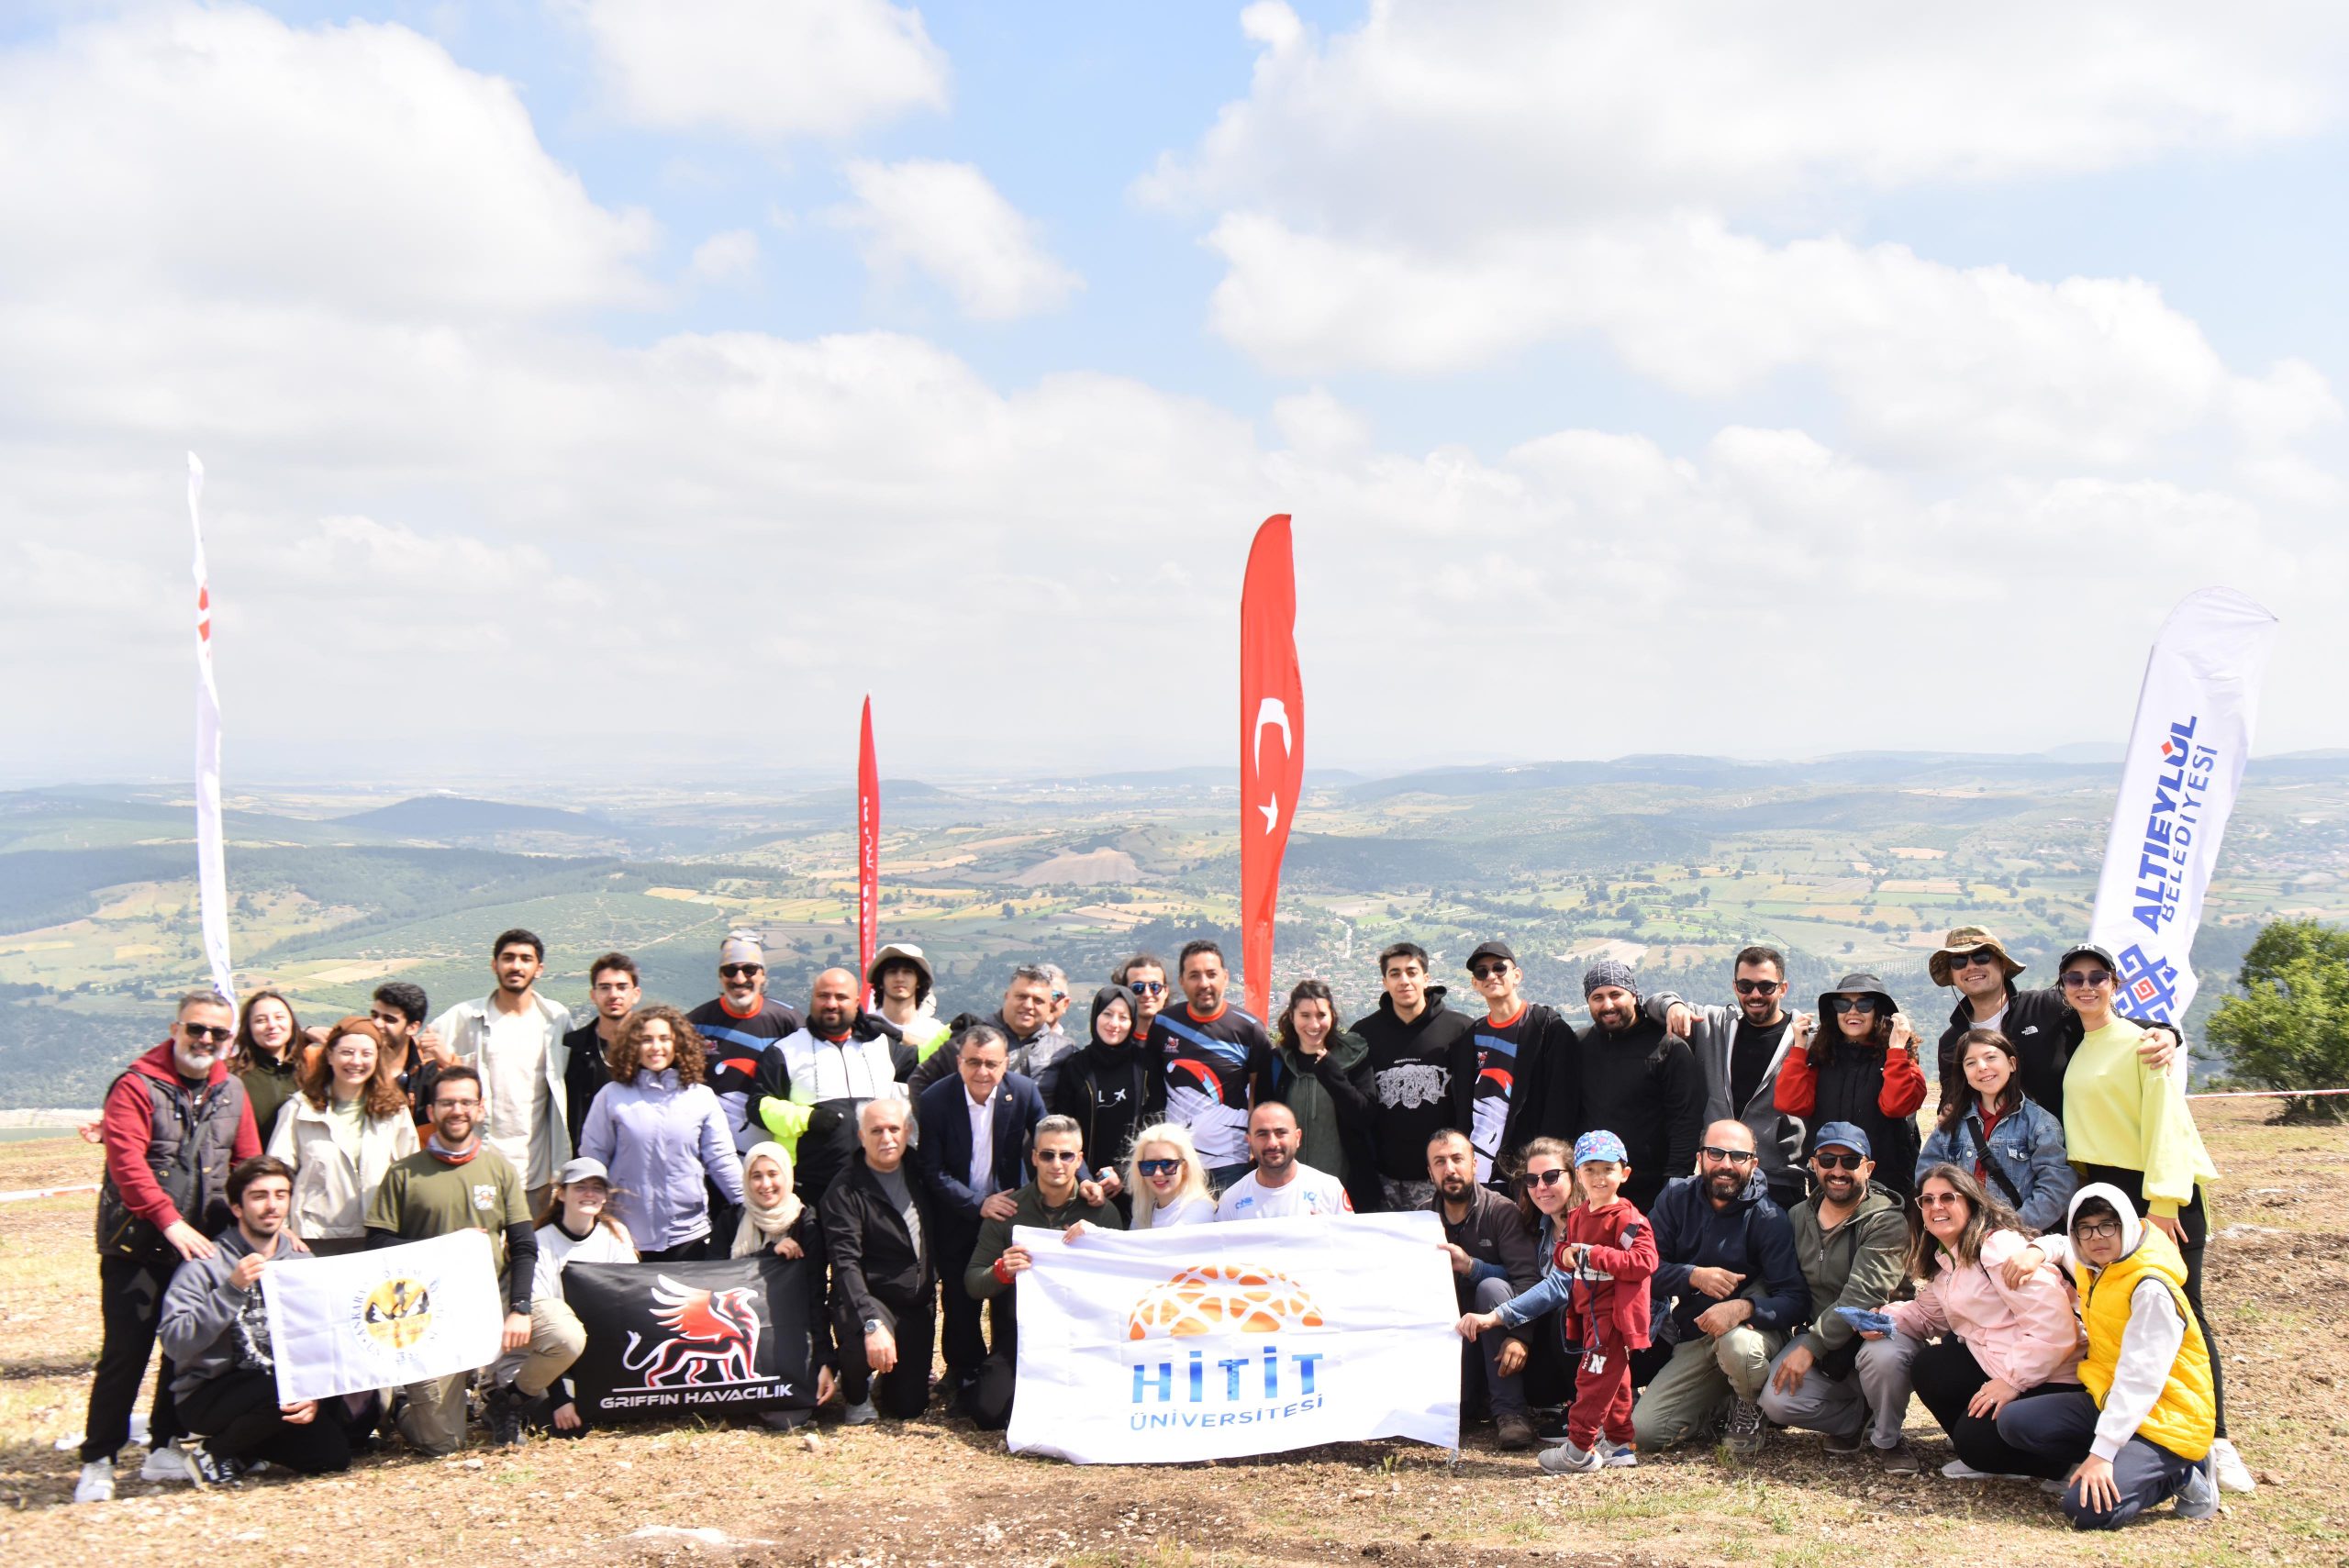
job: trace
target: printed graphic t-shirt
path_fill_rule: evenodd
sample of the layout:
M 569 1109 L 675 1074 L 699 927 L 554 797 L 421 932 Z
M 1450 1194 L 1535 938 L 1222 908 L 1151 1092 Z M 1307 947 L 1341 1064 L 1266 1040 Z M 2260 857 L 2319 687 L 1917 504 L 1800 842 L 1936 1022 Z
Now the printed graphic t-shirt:
M 1185 1004 L 1163 1009 L 1152 1025 L 1149 1043 L 1166 1086 L 1166 1118 L 1184 1126 L 1190 1133 L 1203 1162 L 1210 1168 L 1244 1164 L 1250 1160 L 1246 1140 L 1250 1082 L 1269 1069 L 1270 1041 L 1261 1022 L 1228 1002 L 1212 1018 L 1198 1019 Z

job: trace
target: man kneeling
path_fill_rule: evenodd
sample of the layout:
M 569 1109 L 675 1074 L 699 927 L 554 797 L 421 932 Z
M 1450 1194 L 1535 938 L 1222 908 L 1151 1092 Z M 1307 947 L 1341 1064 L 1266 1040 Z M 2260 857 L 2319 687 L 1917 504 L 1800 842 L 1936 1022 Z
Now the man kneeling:
M 1012 1240 L 1014 1227 L 1056 1229 L 1073 1240 L 1083 1225 L 1124 1229 L 1124 1218 L 1113 1203 L 1087 1204 L 1079 1187 L 1078 1173 L 1083 1153 L 1081 1127 L 1073 1118 L 1053 1114 L 1037 1123 L 1031 1154 L 1036 1178 L 1018 1190 L 1011 1217 L 984 1220 L 963 1282 L 974 1300 L 988 1300 L 1012 1290 L 1019 1274 L 1033 1267 L 1033 1255 Z M 967 1396 L 966 1408 L 978 1427 L 997 1430 L 1009 1423 L 1016 1377 L 1017 1311 L 1008 1318 L 1008 1329 L 983 1362 Z
M 160 1337 L 177 1373 L 172 1390 L 181 1418 L 203 1440 L 184 1450 L 190 1478 L 199 1485 L 237 1484 L 243 1472 L 263 1460 L 308 1474 L 343 1471 L 350 1460 L 349 1440 L 341 1423 L 311 1401 L 282 1405 L 277 1398 L 272 1342 L 260 1282 L 263 1270 L 309 1257 L 304 1243 L 283 1229 L 291 1203 L 293 1171 L 284 1162 L 265 1156 L 242 1161 L 227 1178 L 226 1195 L 236 1223 L 217 1236 L 213 1254 L 183 1262 L 166 1292 L 158 1325 Z

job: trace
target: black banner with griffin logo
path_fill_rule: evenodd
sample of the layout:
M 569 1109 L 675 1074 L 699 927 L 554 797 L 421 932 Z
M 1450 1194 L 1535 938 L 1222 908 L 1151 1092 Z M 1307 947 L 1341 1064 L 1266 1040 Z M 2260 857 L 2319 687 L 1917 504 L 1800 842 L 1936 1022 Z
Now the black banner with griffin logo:
M 570 1264 L 563 1272 L 564 1296 L 586 1331 L 586 1347 L 570 1372 L 584 1415 L 611 1420 L 814 1407 L 815 1385 L 805 1262 L 769 1254 L 733 1260 L 634 1264 Z

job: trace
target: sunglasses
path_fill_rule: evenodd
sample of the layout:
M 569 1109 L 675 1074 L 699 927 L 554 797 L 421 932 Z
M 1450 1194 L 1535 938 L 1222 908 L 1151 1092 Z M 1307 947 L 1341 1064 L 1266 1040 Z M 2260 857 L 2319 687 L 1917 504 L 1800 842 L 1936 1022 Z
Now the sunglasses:
M 1954 1193 L 1942 1194 L 1920 1194 L 1917 1200 L 1920 1207 L 1935 1208 L 1959 1205 L 1966 1201 L 1962 1195 Z
M 742 963 L 739 964 L 721 964 L 718 972 L 721 977 L 728 980 L 754 976 L 763 973 L 765 967 L 762 964 Z
M 1075 1162 L 1081 1158 L 1077 1151 L 1052 1150 L 1037 1150 L 1034 1157 L 1041 1162 L 1050 1163 Z
M 1136 1168 L 1139 1173 L 1145 1177 L 1152 1177 L 1174 1174 L 1181 1169 L 1185 1162 L 1179 1158 L 1137 1160 Z
M 1472 965 L 1470 971 L 1473 978 L 1481 981 L 1501 977 L 1507 974 L 1510 966 L 1505 961 Z
M 1813 1154 L 1814 1162 L 1822 1170 L 1848 1170 L 1856 1172 L 1864 1162 L 1865 1157 L 1855 1152 L 1831 1152 L 1820 1151 Z
M 1130 981 L 1127 983 L 1128 988 L 1139 994 L 1158 995 L 1164 993 L 1166 986 L 1163 981 Z
M 1525 1180 L 1529 1187 L 1537 1186 L 1554 1186 L 1566 1180 L 1569 1173 L 1562 1169 L 1553 1168 L 1536 1173 L 1531 1171 L 1526 1173 Z
M 1987 966 L 1997 963 L 1997 955 L 1993 949 L 1983 948 L 1962 952 L 1954 952 L 1948 955 L 1946 962 L 1951 971 L 1979 965 Z
M 233 1040 L 236 1032 L 234 1029 L 190 1024 L 181 1024 L 181 1029 L 184 1035 L 190 1043 L 207 1042 L 226 1043 Z
M 1835 996 L 1829 999 L 1826 1005 L 1829 1011 L 1835 1014 L 1856 1013 L 1871 1016 L 1876 1012 L 1878 1005 L 1874 997 L 1864 996 L 1860 997 Z
M 1713 1161 L 1733 1164 L 1752 1163 L 1759 1158 L 1755 1151 L 1731 1150 L 1712 1146 L 1705 1146 L 1699 1150 L 1703 1156 Z
M 2068 971 L 2062 975 L 2063 985 L 2068 989 L 2088 989 L 2101 986 L 2114 978 L 2110 972 L 2103 969 Z
M 1741 979 L 1734 982 L 1736 991 L 1742 995 L 1769 995 L 1784 988 L 1784 982 L 1775 981 Z

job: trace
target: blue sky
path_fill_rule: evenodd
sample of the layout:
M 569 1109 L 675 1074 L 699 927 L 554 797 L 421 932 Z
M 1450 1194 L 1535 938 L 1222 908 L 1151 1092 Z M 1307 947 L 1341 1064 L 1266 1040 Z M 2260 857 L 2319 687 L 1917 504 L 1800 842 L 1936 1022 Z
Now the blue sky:
M 737 758 L 747 701 L 782 762 L 863 694 L 918 717 L 899 754 L 930 771 L 1220 759 L 1232 612 L 1246 531 L 1269 510 L 1296 511 L 1316 760 L 1341 766 L 1672 750 L 1799 754 L 1837 712 L 1883 716 L 1859 744 L 2016 749 L 2120 738 L 2147 637 L 2184 591 L 2225 581 L 2269 602 L 2287 624 L 2263 749 L 2349 743 L 2320 672 L 2349 651 L 2327 608 L 2348 584 L 2342 436 L 2345 20 L 2331 6 L 1983 6 L 1963 17 L 1820 3 L 1728 21 L 1697 6 L 989 6 L 505 0 L 473 6 L 68 5 L 19 13 L 0 38 L 0 439 L 23 482 L 0 503 L 0 559 L 25 585 L 8 656 L 49 673 L 0 700 L 39 778 L 174 766 L 184 719 L 178 450 L 203 449 L 228 700 L 269 717 L 248 754 L 278 770 L 364 740 L 384 704 L 463 716 L 493 667 L 517 687 L 463 765 L 518 771 L 619 704 L 685 767 Z M 2088 727 L 2036 703 L 1953 714 L 1932 700 L 1952 617 L 2009 690 L 2076 671 L 2119 718 Z M 306 635 L 304 616 L 340 595 L 400 603 L 364 635 Z M 1780 699 L 1765 725 L 1734 688 L 1758 647 Z M 1462 701 L 1505 670 L 1505 713 Z M 101 689 L 129 723 L 89 725 Z M 46 665 L 61 636 L 96 651 Z

